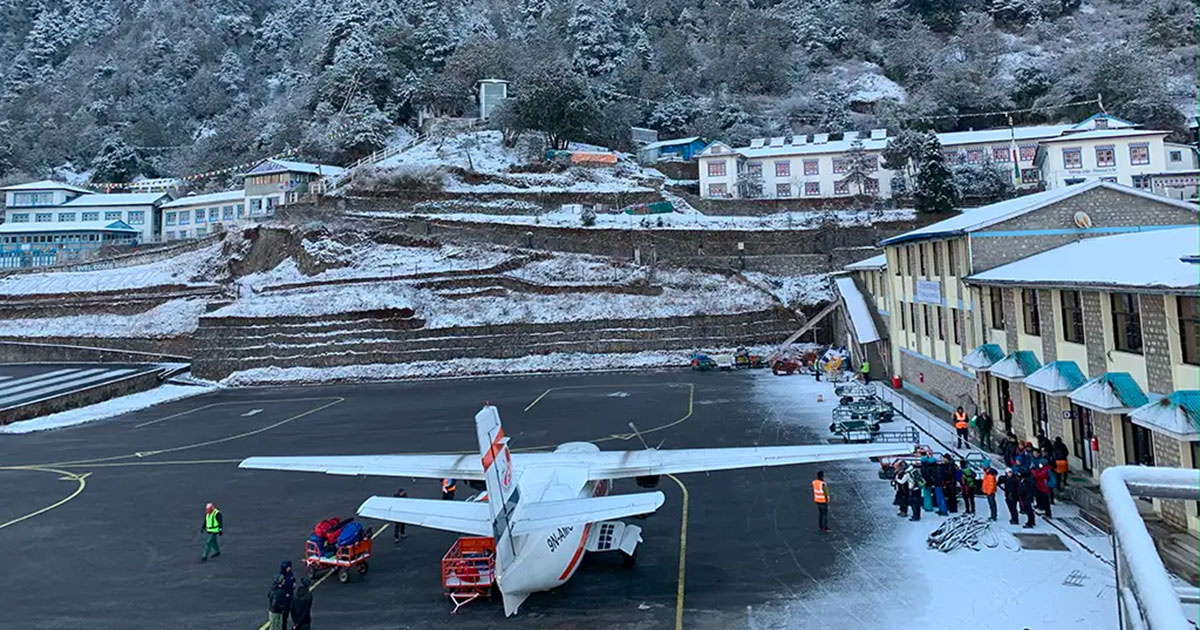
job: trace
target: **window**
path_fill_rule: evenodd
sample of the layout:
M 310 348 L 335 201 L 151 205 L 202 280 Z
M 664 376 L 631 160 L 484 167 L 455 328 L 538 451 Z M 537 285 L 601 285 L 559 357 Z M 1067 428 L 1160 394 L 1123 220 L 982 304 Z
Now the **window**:
M 128 211 L 128 223 L 132 225 L 141 225 L 145 223 L 145 211 Z
M 728 195 L 727 186 L 726 184 L 709 184 L 709 196 L 714 197 L 724 197 Z M 259 214 L 261 210 L 261 200 L 255 199 L 251 201 L 251 214 Z
M 992 328 L 998 330 L 1005 330 L 1005 325 L 1002 292 L 1002 288 L 990 287 L 989 290 L 991 322 Z
M 919 260 L 919 271 L 921 276 L 928 276 L 927 271 L 925 250 L 925 246 L 921 244 L 917 244 L 917 248 Z
M 208 219 L 210 223 L 218 221 L 220 218 L 219 213 L 221 209 L 214 207 L 208 209 Z
M 747 174 L 751 177 L 756 177 L 761 178 L 762 172 L 762 162 L 753 162 L 747 164 Z
M 1062 152 L 1064 167 L 1068 169 L 1078 169 L 1082 168 L 1082 150 L 1079 148 L 1064 148 Z
M 960 332 L 959 310 L 951 308 L 950 310 L 952 318 L 952 340 L 955 345 L 961 345 Z
M 234 219 L 234 206 L 226 206 L 222 208 L 222 220 L 229 220 Z
M 1182 361 L 1187 364 L 1200 365 L 1200 317 L 1200 298 L 1193 296 L 1177 296 L 1179 330 L 1182 355 Z
M 192 211 L 188 210 L 178 212 L 178 225 L 186 225 L 190 223 L 191 216 L 191 212 Z M 182 235 L 185 232 L 181 232 Z
M 956 242 L 952 241 L 946 241 L 947 261 L 947 276 L 958 276 L 955 251 L 956 249 Z
M 1182 151 L 1174 150 L 1169 152 L 1169 158 L 1170 162 L 1178 162 L 1182 161 Z
M 921 306 L 921 310 L 923 321 L 923 334 L 927 336 L 932 336 L 932 332 L 931 327 L 932 323 L 929 311 L 929 306 L 924 304 Z
M 1097 167 L 1111 167 L 1115 166 L 1115 147 L 1112 145 L 1108 145 L 1104 146 L 1097 146 L 1095 149 Z
M 806 182 L 804 185 L 804 194 L 807 196 L 820 196 L 820 182 Z
M 1004 146 L 994 146 L 992 149 L 992 161 L 1001 162 L 1011 162 L 1011 154 L 1008 147 Z
M 1133 187 L 1138 189 L 1147 190 L 1151 189 L 1152 178 L 1148 175 L 1138 175 L 1136 174 L 1131 176 Z
M 944 150 L 943 154 L 945 162 L 950 165 L 959 164 L 964 161 L 962 153 L 956 150 Z
M 249 212 L 251 216 L 258 215 L 262 213 L 262 198 L 249 199 Z M 710 184 L 710 196 L 727 196 L 727 190 L 725 184 Z M 724 166 L 722 162 L 721 172 L 724 173 Z
M 848 160 L 844 158 L 832 158 L 832 172 L 835 174 L 844 174 L 847 170 Z
M 910 317 L 911 331 L 915 334 L 919 334 L 920 330 L 919 325 L 919 321 L 917 315 L 916 304 L 910 303 L 909 313 Z
M 58 221 L 63 222 L 75 222 L 77 214 L 73 212 L 60 212 L 58 215 Z
M 899 276 L 901 275 L 902 262 L 901 260 L 904 249 L 896 247 L 898 248 L 894 248 L 894 265 L 890 265 L 894 271 L 894 275 Z
M 874 172 L 878 170 L 879 166 L 878 160 L 878 156 L 872 155 L 864 156 L 864 167 L 867 172 Z
M 863 189 L 866 194 L 875 195 L 879 194 L 879 184 L 878 180 L 871 178 L 866 178 L 863 184 Z
M 1037 184 L 1040 180 L 1040 171 L 1036 168 L 1021 169 L 1021 182 L 1024 184 Z
M 707 168 L 708 176 L 713 177 L 720 177 L 726 175 L 726 160 L 722 160 L 718 161 L 709 161 Z M 252 200 L 251 202 L 253 211 L 255 204 L 254 202 L 260 200 Z
M 1128 415 L 1120 415 L 1122 430 L 1126 463 L 1132 465 L 1154 466 L 1155 463 L 1150 430 L 1132 423 Z
M 280 198 L 274 197 L 267 197 L 265 200 L 265 210 L 268 214 L 273 213 L 274 209 L 280 203 Z
M 237 204 L 236 207 L 236 215 L 239 219 L 240 218 L 244 216 L 244 204 Z
M 11 221 L 14 223 L 29 223 L 29 213 L 19 213 L 11 215 Z
M 199 237 L 203 237 L 207 235 L 207 228 L 202 227 L 198 227 L 196 230 L 196 235 L 199 239 Z
M 1069 342 L 1083 344 L 1084 340 L 1083 310 L 1081 300 L 1081 295 L 1079 291 L 1065 290 L 1060 292 L 1060 298 L 1063 326 L 1063 339 Z
M 82 212 L 82 221 L 86 222 L 91 221 L 100 221 L 100 212 Z
M 815 159 L 810 160 L 803 160 L 803 171 L 804 175 L 819 175 L 819 162 Z
M 1037 144 L 1028 144 L 1019 146 L 1019 161 L 1032 161 L 1036 158 L 1037 148 Z
M 968 149 L 966 153 L 968 163 L 983 163 L 985 154 L 982 148 L 976 149 Z
M 1103 117 L 1097 118 L 1094 122 L 1094 129 L 1106 129 L 1109 127 L 1108 123 L 1108 119 Z
M 836 181 L 834 184 L 834 195 L 849 195 L 849 183 L 844 180 L 842 181 Z
M 122 213 L 119 211 L 106 211 L 105 214 L 105 221 L 118 221 L 122 220 Z
M 776 197 L 790 197 L 792 194 L 791 185 L 786 183 L 776 184 Z
M 775 162 L 775 175 L 778 177 L 786 177 L 790 176 L 790 161 L 784 160 Z
M 176 232 L 174 231 L 168 231 L 165 236 L 166 240 L 175 240 L 176 238 Z
M 1112 293 L 1111 298 L 1111 306 L 1113 322 L 1114 343 L 1116 350 L 1140 354 L 1142 350 L 1142 339 L 1140 323 L 1139 300 L 1137 294 L 1127 293 Z
M 176 225 L 176 212 L 166 212 L 165 215 L 165 224 L 169 226 Z
M 196 209 L 194 212 L 194 219 L 195 223 L 202 223 L 206 221 L 207 213 L 205 209 Z
M 934 311 L 937 322 L 938 340 L 945 340 L 944 319 L 942 311 L 942 307 L 935 307 Z
M 47 223 L 53 221 L 53 213 L 35 213 L 35 222 L 40 223 Z
M 1034 336 L 1040 336 L 1040 322 L 1038 310 L 1038 302 L 1036 289 L 1021 289 L 1023 323 L 1025 333 Z
M 937 242 L 932 242 L 930 246 L 932 253 L 932 270 L 934 276 L 941 276 L 941 256 L 940 254 L 941 244 Z
M 906 315 L 905 311 L 902 307 L 899 312 L 899 324 L 902 331 L 907 331 L 906 324 Z
M 1145 143 L 1138 144 L 1131 144 L 1129 147 L 1131 165 L 1146 165 L 1150 164 L 1149 144 Z
M 914 250 L 914 246 L 909 246 L 906 248 L 907 270 L 909 276 L 916 276 L 916 256 Z

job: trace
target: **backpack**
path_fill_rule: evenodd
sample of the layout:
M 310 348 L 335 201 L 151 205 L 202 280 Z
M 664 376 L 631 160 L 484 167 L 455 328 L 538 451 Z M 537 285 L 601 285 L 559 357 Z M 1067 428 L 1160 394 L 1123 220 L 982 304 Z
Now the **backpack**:
M 335 516 L 321 521 L 314 525 L 313 534 L 323 538 L 331 531 L 336 529 L 340 523 L 340 518 Z
M 343 527 L 337 539 L 337 546 L 344 546 L 353 544 L 361 540 L 363 533 L 363 529 L 361 524 L 356 522 L 350 522 Z
M 1057 484 L 1056 479 L 1057 475 L 1052 471 L 1048 473 L 1046 484 L 1049 489 L 1055 489 Z

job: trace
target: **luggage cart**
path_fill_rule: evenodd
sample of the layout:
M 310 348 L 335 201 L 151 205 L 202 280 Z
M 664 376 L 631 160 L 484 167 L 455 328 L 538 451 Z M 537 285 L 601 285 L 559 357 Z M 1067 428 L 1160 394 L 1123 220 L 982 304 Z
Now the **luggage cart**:
M 491 597 L 495 591 L 495 546 L 494 539 L 490 537 L 460 537 L 447 552 L 442 560 L 442 579 L 444 594 L 454 603 L 454 609 L 451 614 L 457 613 L 461 607 L 480 597 Z
M 328 570 L 336 573 L 337 580 L 343 584 L 348 583 L 351 576 L 351 571 L 356 571 L 360 575 L 365 576 L 369 570 L 369 565 L 368 561 L 371 556 L 372 542 L 370 530 L 365 530 L 363 539 L 350 545 L 338 546 L 333 554 L 328 556 L 324 555 L 321 548 L 316 542 L 306 540 L 304 562 L 307 573 L 310 578 L 315 579 L 320 572 Z

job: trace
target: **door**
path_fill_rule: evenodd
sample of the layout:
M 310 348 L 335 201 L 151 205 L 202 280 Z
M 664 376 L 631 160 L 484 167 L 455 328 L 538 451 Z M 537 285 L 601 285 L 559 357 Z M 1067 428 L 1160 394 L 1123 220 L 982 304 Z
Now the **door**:
M 1042 393 L 1034 390 L 1030 390 L 1030 396 L 1032 421 L 1035 435 L 1049 437 L 1049 432 L 1048 413 L 1046 396 Z
M 1000 417 L 1004 425 L 1006 435 L 1012 432 L 1012 403 L 1010 395 L 1010 385 L 1008 381 L 1001 379 L 996 379 L 998 384 L 999 398 L 1001 408 L 1000 411 Z
M 1082 469 L 1089 474 L 1093 472 L 1093 458 L 1094 454 L 1091 448 L 1091 442 L 1093 435 L 1091 410 L 1071 403 L 1072 425 L 1072 452 L 1082 461 Z
M 1120 415 L 1120 421 L 1122 426 L 1127 464 L 1154 466 L 1154 458 L 1151 435 L 1149 429 L 1133 424 L 1128 415 Z

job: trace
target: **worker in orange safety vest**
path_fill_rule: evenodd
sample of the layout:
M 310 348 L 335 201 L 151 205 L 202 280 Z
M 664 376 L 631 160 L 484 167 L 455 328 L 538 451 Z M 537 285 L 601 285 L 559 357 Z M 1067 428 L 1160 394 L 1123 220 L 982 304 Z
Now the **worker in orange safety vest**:
M 956 448 L 963 448 L 964 444 L 969 445 L 968 426 L 967 416 L 962 406 L 958 406 L 953 415 L 954 425 L 957 436 L 957 444 Z
M 453 500 L 455 495 L 456 484 L 454 479 L 447 478 L 442 480 L 442 500 Z
M 825 532 L 829 532 L 828 509 L 829 495 L 827 483 L 824 480 L 824 475 L 823 471 L 817 471 L 816 478 L 812 482 L 813 498 L 818 510 L 818 523 L 820 531 Z

